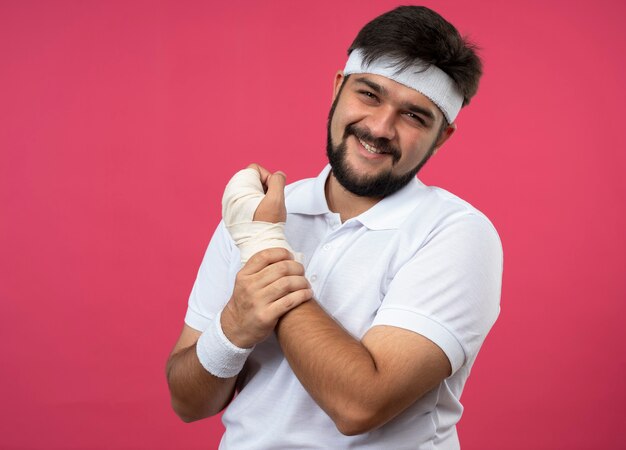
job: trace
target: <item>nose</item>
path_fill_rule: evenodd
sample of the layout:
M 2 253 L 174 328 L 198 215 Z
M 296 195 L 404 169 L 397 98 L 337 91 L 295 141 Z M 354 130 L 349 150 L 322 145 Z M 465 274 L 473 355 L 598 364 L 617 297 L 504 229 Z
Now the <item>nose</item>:
M 385 138 L 392 141 L 396 136 L 395 121 L 396 115 L 394 109 L 390 106 L 380 106 L 373 111 L 370 117 L 369 123 L 367 125 L 373 136 L 380 138 Z

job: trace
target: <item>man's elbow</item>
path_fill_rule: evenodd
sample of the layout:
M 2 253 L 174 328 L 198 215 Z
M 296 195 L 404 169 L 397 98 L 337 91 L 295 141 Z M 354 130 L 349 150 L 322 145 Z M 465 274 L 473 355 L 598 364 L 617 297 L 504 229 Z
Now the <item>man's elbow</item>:
M 191 413 L 180 405 L 173 398 L 171 401 L 171 405 L 174 412 L 178 417 L 181 420 L 185 423 L 190 423 L 201 419 L 200 415 Z
M 201 420 L 214 415 L 221 411 L 212 411 L 205 409 L 201 411 L 190 408 L 189 405 L 183 403 L 175 400 L 176 399 L 172 398 L 171 403 L 172 408 L 176 415 L 185 423 L 189 423 Z
M 381 426 L 389 420 L 389 418 L 385 418 L 381 413 L 374 409 L 366 409 L 368 408 L 359 409 L 353 408 L 335 414 L 331 417 L 340 433 L 347 436 L 353 436 L 363 434 L 372 431 Z
M 346 436 L 354 436 L 366 433 L 372 430 L 373 428 L 368 427 L 363 424 L 351 422 L 338 422 L 340 421 L 334 423 L 340 433 Z
M 185 415 L 175 411 L 178 417 L 185 423 L 191 423 L 197 421 L 201 419 L 201 417 L 197 416 L 191 416 Z

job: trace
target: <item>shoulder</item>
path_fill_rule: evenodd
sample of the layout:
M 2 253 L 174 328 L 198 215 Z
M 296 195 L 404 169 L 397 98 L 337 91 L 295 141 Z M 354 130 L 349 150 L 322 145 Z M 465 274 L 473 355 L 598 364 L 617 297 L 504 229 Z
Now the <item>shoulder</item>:
M 419 203 L 409 216 L 403 225 L 402 229 L 409 230 L 419 224 L 427 224 L 430 228 L 430 234 L 449 228 L 465 227 L 473 229 L 477 232 L 490 235 L 500 240 L 495 226 L 485 214 L 468 202 L 446 190 L 435 186 L 428 186 L 422 185 L 423 194 Z
M 441 188 L 421 185 L 414 192 L 415 201 L 411 204 L 411 209 L 397 229 L 395 244 L 396 255 L 394 259 L 396 268 L 416 257 L 420 258 L 429 253 L 450 262 L 455 257 L 457 261 L 466 259 L 471 264 L 471 258 L 486 257 L 501 266 L 503 257 L 502 243 L 494 225 L 483 213 L 468 202 Z

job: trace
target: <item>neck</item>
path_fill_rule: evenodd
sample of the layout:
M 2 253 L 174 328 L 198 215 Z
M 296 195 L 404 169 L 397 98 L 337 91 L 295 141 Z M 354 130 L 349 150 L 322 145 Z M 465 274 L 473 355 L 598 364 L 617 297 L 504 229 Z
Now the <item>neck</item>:
M 364 197 L 356 195 L 348 191 L 339 183 L 331 172 L 325 184 L 325 194 L 328 206 L 331 211 L 339 214 L 342 222 L 357 216 L 369 209 L 381 200 L 377 198 Z

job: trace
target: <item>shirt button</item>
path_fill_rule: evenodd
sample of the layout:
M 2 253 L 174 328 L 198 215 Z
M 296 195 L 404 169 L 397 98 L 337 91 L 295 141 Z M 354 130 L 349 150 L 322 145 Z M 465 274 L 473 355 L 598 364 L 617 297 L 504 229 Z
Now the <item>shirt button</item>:
M 317 275 L 313 274 L 310 279 L 313 282 L 315 282 L 317 279 L 318 278 Z
M 331 249 L 331 245 L 329 244 L 325 244 L 323 247 L 324 251 L 325 249 L 326 251 Z

